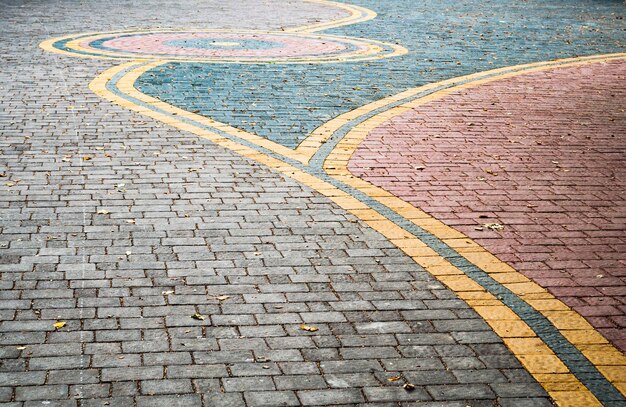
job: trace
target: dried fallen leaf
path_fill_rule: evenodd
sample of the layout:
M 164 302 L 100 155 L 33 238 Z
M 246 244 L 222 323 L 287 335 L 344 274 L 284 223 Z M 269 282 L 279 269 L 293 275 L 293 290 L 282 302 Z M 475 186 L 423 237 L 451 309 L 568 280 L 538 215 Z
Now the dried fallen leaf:
M 17 346 L 16 349 L 18 350 L 22 350 L 26 349 L 26 346 Z
M 173 294 L 174 292 L 173 290 L 169 290 L 167 291 L 162 291 L 162 294 L 165 295 Z
M 86 161 L 88 161 L 92 159 L 92 157 L 90 156 L 83 156 L 83 160 Z
M 487 223 L 482 225 L 484 227 L 493 230 L 502 230 L 504 229 L 504 225 L 497 223 Z
M 410 383 L 405 383 L 402 387 L 407 391 L 412 391 L 416 389 L 416 386 L 414 384 Z
M 319 330 L 319 328 L 305 325 L 300 325 L 300 329 L 311 332 L 314 332 Z
M 485 172 L 491 175 L 496 176 L 499 174 L 491 170 L 485 170 Z
M 198 313 L 196 313 L 192 315 L 191 318 L 198 320 L 205 320 L 205 317 Z
M 228 299 L 231 297 L 228 295 L 223 295 L 215 297 L 217 299 L 221 301 L 223 301 Z
M 97 213 L 98 214 L 104 215 L 112 213 L 110 211 L 106 210 L 98 210 Z
M 396 376 L 392 377 L 386 379 L 389 381 L 397 381 L 401 379 L 401 376 Z
M 130 219 L 125 221 L 128 223 L 131 224 L 136 224 L 136 220 Z
M 54 323 L 53 326 L 58 329 L 61 328 L 63 328 L 66 324 L 66 322 L 62 321 L 60 322 Z
M 9 182 L 10 183 L 6 183 L 4 184 L 8 187 L 12 187 L 16 185 L 15 183 Z

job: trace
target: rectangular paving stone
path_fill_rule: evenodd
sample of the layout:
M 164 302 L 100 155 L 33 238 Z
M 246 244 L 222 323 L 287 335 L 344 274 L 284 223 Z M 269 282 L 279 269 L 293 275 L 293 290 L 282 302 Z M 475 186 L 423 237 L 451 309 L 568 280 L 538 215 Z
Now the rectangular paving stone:
M 342 373 L 338 374 L 326 374 L 323 376 L 325 380 L 330 388 L 348 388 L 371 387 L 375 387 L 381 384 L 374 373 Z
M 73 385 L 69 387 L 69 392 L 74 398 L 81 399 L 93 399 L 104 398 L 108 397 L 110 388 L 110 384 L 104 384 L 98 383 L 96 384 L 85 384 Z
M 239 392 L 252 391 L 275 390 L 275 386 L 271 377 L 263 376 L 259 377 L 252 377 L 230 378 L 224 378 L 222 381 L 225 392 Z
M 193 378 L 212 378 L 227 377 L 228 373 L 224 365 L 173 365 L 167 367 L 167 379 Z
M 394 321 L 392 322 L 377 322 L 359 323 L 355 324 L 355 328 L 359 334 L 374 334 L 397 333 L 402 333 L 411 332 L 411 329 L 407 323 L 402 321 Z
M 323 323 L 338 322 L 342 322 L 346 321 L 345 316 L 339 312 L 334 312 L 329 311 L 325 312 L 307 312 L 299 313 L 305 323 Z
M 141 380 L 162 379 L 164 374 L 163 367 L 157 366 L 152 367 L 136 367 L 114 368 L 106 368 L 102 369 L 102 380 L 106 382 L 112 382 L 130 380 Z
M 0 372 L 0 386 L 15 386 L 19 385 L 23 386 L 34 385 L 43 385 L 45 379 L 46 373 L 42 371 L 36 372 Z
M 220 392 L 215 392 L 211 393 L 202 395 L 205 405 L 215 407 L 245 407 L 246 403 L 243 398 L 243 393 L 239 392 L 222 393 Z
M 449 385 L 435 386 L 426 386 L 427 390 L 435 400 L 457 400 L 480 399 L 489 399 L 494 397 L 494 394 L 488 386 L 483 384 L 447 384 Z
M 267 392 L 261 391 L 252 391 L 244 393 L 246 405 L 253 407 L 263 407 L 286 406 L 298 406 L 300 403 L 294 392 L 288 391 L 271 391 Z
M 276 363 L 270 362 L 262 362 L 260 363 L 239 363 L 233 364 L 229 366 L 230 370 L 232 376 L 262 376 L 277 375 L 282 374 Z
M 201 405 L 201 396 L 193 394 L 186 394 L 184 395 L 151 396 L 140 396 L 136 397 L 136 403 L 137 407 L 158 407 L 168 405 L 166 406 L 180 407 Z
M 304 376 L 300 375 L 292 376 L 284 375 L 286 376 L 276 376 L 274 379 L 277 389 L 282 390 L 299 390 L 322 389 L 328 388 L 326 382 L 322 376 L 312 375 L 308 375 Z
M 97 383 L 100 379 L 100 372 L 96 369 L 78 369 L 76 370 L 52 370 L 48 371 L 48 375 L 47 384 L 78 384 Z
M 359 389 L 331 389 L 329 390 L 305 390 L 296 392 L 300 400 L 302 405 L 322 405 L 345 404 L 353 404 L 365 402 L 363 395 Z
M 20 386 L 15 389 L 15 401 L 40 400 L 47 400 L 64 399 L 68 397 L 68 385 L 41 385 L 39 386 Z
M 172 394 L 191 393 L 193 392 L 191 379 L 169 379 L 167 380 L 154 380 L 142 381 L 140 384 L 142 394 L 148 395 L 163 394 Z
M 367 400 L 371 402 L 390 402 L 413 401 L 422 401 L 433 400 L 425 389 L 418 387 L 411 391 L 407 391 L 399 385 L 396 387 L 367 387 L 363 388 L 363 391 Z
M 319 365 L 322 370 L 325 374 L 330 373 L 357 373 L 366 372 L 381 371 L 382 367 L 378 361 L 372 360 L 352 360 L 348 361 L 322 361 Z

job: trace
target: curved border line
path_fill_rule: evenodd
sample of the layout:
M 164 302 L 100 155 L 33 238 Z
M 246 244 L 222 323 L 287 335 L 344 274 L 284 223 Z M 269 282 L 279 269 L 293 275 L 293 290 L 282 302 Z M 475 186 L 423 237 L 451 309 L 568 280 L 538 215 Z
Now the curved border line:
M 273 57 L 246 58 L 226 57 L 222 58 L 216 57 L 192 57 L 151 54 L 138 54 L 126 52 L 114 52 L 83 47 L 80 43 L 87 39 L 93 41 L 117 35 L 145 34 L 154 33 L 172 33 L 189 32 L 190 30 L 162 29 L 158 30 L 122 31 L 77 34 L 50 39 L 41 43 L 40 47 L 45 50 L 65 55 L 116 60 L 134 60 L 143 61 L 152 60 L 174 62 L 221 63 L 254 64 L 264 63 L 281 64 L 302 64 L 347 62 L 373 60 L 398 56 L 406 54 L 408 50 L 400 45 L 362 38 L 310 33 L 306 32 L 280 32 L 245 30 L 206 29 L 192 30 L 198 32 L 213 32 L 236 33 L 265 34 L 288 37 L 302 36 L 306 38 L 334 40 L 340 42 L 344 42 L 364 49 L 344 53 L 315 56 Z M 59 48 L 59 42 L 64 47 L 73 51 Z
M 534 70 L 542 70 L 547 69 L 551 66 L 558 67 L 566 64 L 589 61 L 593 62 L 599 59 L 612 59 L 626 57 L 626 53 L 618 53 L 583 57 L 569 58 L 504 67 L 448 79 L 442 81 L 430 83 L 395 94 L 367 104 L 338 116 L 324 123 L 314 130 L 310 134 L 297 148 L 301 152 L 312 152 L 311 156 L 321 154 L 317 151 L 342 128 L 371 117 L 372 113 L 377 114 L 388 111 L 395 116 L 413 107 L 409 103 L 414 100 L 420 100 L 422 104 L 436 93 L 439 98 L 450 92 L 449 88 L 476 81 L 487 78 L 491 81 L 505 78 L 506 75 L 513 76 Z M 333 144 L 333 156 L 340 155 L 336 146 L 339 142 Z M 319 161 L 324 161 L 331 151 L 326 151 Z M 348 142 L 344 141 L 339 149 L 350 147 Z
M 405 48 L 398 45 L 385 43 L 380 41 L 360 38 L 321 34 L 272 32 L 247 30 L 193 30 L 199 32 L 216 32 L 233 33 L 268 34 L 292 38 L 298 36 L 314 39 L 325 39 L 348 43 L 357 47 L 362 46 L 364 49 L 344 53 L 315 56 L 271 57 L 250 58 L 246 57 L 239 58 L 233 57 L 191 57 L 154 54 L 140 54 L 125 52 L 117 52 L 88 48 L 84 48 L 81 44 L 85 39 L 98 40 L 117 34 L 147 34 L 155 32 L 176 33 L 189 31 L 173 30 L 145 31 L 117 33 L 101 33 L 97 35 L 89 36 L 79 35 L 64 43 L 64 46 L 77 52 L 73 54 L 99 56 L 111 59 L 122 59 L 155 60 L 185 62 L 250 64 L 269 62 L 277 64 L 318 63 L 328 63 L 357 61 L 387 58 L 402 55 L 408 52 Z M 63 51 L 72 54 L 70 51 Z
M 187 118 L 176 116 L 124 94 L 121 90 L 109 89 L 109 76 L 124 76 L 124 70 L 131 71 L 143 64 L 133 63 L 111 69 L 98 77 L 89 87 L 97 94 L 126 107 L 198 135 L 277 170 L 318 191 L 384 235 L 454 291 L 486 319 L 490 319 L 493 329 L 504 339 L 515 355 L 560 405 L 570 405 L 583 402 L 587 405 L 600 405 L 594 394 L 609 404 L 622 403 L 623 396 L 603 378 L 593 365 L 568 342 L 547 318 L 510 291 L 504 284 L 523 290 L 526 298 L 544 306 L 549 311 L 563 311 L 561 302 L 545 296 L 546 291 L 526 280 L 514 280 L 522 275 L 509 268 L 498 269 L 501 273 L 490 275 L 470 262 L 472 250 L 481 256 L 479 245 L 465 246 L 469 239 L 463 239 L 461 233 L 451 230 L 454 235 L 438 237 L 417 226 L 414 221 L 419 218 L 422 225 L 433 221 L 430 217 L 417 209 L 383 191 L 356 188 L 342 180 L 326 175 L 321 168 L 301 163 L 271 150 L 214 128 L 208 128 Z M 538 314 L 553 329 L 552 334 L 562 338 L 562 344 L 571 348 L 573 353 L 567 357 L 570 363 L 582 363 L 582 369 L 591 369 L 591 373 L 584 373 L 585 381 L 593 391 L 585 387 L 560 359 L 516 313 L 522 312 L 509 305 L 512 299 L 524 305 L 526 314 L 533 318 Z M 548 67 L 566 63 L 616 58 L 616 54 L 607 56 L 588 57 L 525 65 L 491 71 L 492 76 L 504 76 L 513 70 L 539 66 Z M 623 364 L 618 351 L 603 354 L 606 360 L 602 362 L 603 373 L 607 376 L 621 375 Z M 594 330 L 589 330 L 594 334 L 586 343 L 587 354 L 599 355 L 612 349 Z M 489 273 L 495 273 L 494 269 L 507 265 L 483 262 Z M 612 383 L 623 390 L 625 383 L 618 378 Z M 447 247 L 447 254 L 442 254 L 440 249 L 432 249 L 439 244 Z M 496 296 L 487 291 L 485 284 L 491 287 L 489 291 L 501 291 Z M 426 85 L 429 89 L 440 90 L 434 85 Z M 472 273 L 486 275 L 469 278 Z M 569 313 L 558 315 L 568 318 L 573 316 Z M 571 318 L 565 327 L 572 328 Z M 328 145 L 337 145 L 334 139 Z M 463 252 L 465 257 L 460 257 L 458 252 Z M 467 77 L 480 77 L 476 74 Z M 472 261 L 480 263 L 475 257 Z
M 361 191 L 384 205 L 392 207 L 396 212 L 410 214 L 407 218 L 416 225 L 438 237 L 466 259 L 480 268 L 543 315 L 586 357 L 624 394 L 626 393 L 626 378 L 624 374 L 626 367 L 626 356 L 612 345 L 579 314 L 568 307 L 542 287 L 532 281 L 458 231 L 383 189 L 353 175 L 347 167 L 349 160 L 361 143 L 372 130 L 395 117 L 424 104 L 458 91 L 477 87 L 483 84 L 533 72 L 602 62 L 611 60 L 626 59 L 626 53 L 561 60 L 559 64 L 527 65 L 525 69 L 512 72 L 504 72 L 487 78 L 480 74 L 444 81 L 452 86 L 398 105 L 392 105 L 403 93 L 387 99 L 387 109 L 357 124 L 349 130 L 324 161 L 324 168 L 329 175 Z M 484 308 L 481 300 L 476 300 L 470 290 L 465 290 L 467 282 L 462 284 L 454 277 L 449 277 L 445 270 L 440 279 L 476 310 L 492 327 L 515 353 L 527 348 L 529 344 L 511 337 L 502 331 L 500 317 Z M 421 265 L 436 276 L 442 272 L 427 264 Z M 415 89 L 413 93 L 433 89 L 432 84 Z
M 156 62 L 144 63 L 136 65 L 131 63 L 122 66 L 122 70 L 128 67 L 136 67 L 127 71 L 125 75 L 119 78 L 117 85 L 118 89 L 125 94 L 174 116 L 187 119 L 206 127 L 218 131 L 222 131 L 236 137 L 241 138 L 254 144 L 303 163 L 308 158 L 297 151 L 268 139 L 221 122 L 187 111 L 145 94 L 138 90 L 135 86 L 136 80 L 145 73 L 162 65 L 169 63 L 171 61 L 154 61 Z M 119 72 L 116 67 L 106 71 L 96 79 L 106 80 Z
M 327 0 L 303 0 L 310 3 L 319 4 L 336 8 L 346 11 L 349 15 L 340 19 L 331 21 L 300 26 L 284 29 L 283 32 L 306 33 L 311 33 L 337 27 L 354 24 L 374 19 L 377 15 L 374 11 L 363 7 Z M 75 56 L 77 55 L 54 47 L 55 43 L 60 41 L 69 40 L 75 37 L 80 36 L 84 37 L 101 34 L 101 32 L 90 32 L 88 33 L 67 35 L 46 40 L 39 44 L 40 48 L 52 53 Z M 110 59 L 120 60 L 124 58 L 115 58 L 86 54 L 80 56 L 87 58 Z M 121 30 L 116 33 L 133 33 L 148 32 L 147 30 Z M 175 31 L 166 29 L 160 30 L 156 29 L 149 32 L 162 32 Z M 195 31 L 201 31 L 207 29 L 192 29 Z M 134 58 L 140 61 L 141 58 Z
M 315 32 L 347 25 L 350 25 L 374 19 L 378 14 L 372 10 L 362 7 L 354 5 L 325 0 L 305 0 L 311 3 L 316 3 L 341 9 L 348 12 L 349 16 L 338 20 L 327 22 L 313 24 L 305 26 L 287 29 L 284 31 L 297 32 Z

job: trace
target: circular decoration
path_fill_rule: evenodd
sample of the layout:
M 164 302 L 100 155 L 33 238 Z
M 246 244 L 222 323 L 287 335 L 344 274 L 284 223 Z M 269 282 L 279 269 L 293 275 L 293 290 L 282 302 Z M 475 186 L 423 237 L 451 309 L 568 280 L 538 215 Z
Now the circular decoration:
M 120 59 L 159 60 L 177 60 L 188 61 L 254 63 L 269 62 L 296 63 L 319 62 L 334 62 L 381 58 L 402 54 L 407 51 L 400 46 L 369 40 L 345 37 L 315 34 L 279 32 L 209 30 L 211 31 L 165 31 L 88 34 L 59 39 L 51 45 L 58 50 L 80 55 Z

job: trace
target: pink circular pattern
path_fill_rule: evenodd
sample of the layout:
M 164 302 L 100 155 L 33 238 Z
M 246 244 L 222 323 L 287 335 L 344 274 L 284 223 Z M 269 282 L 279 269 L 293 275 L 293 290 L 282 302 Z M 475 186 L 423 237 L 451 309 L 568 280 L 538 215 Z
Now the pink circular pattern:
M 146 33 L 118 36 L 96 42 L 92 39 L 87 39 L 80 44 L 82 48 L 128 54 L 182 57 L 217 58 L 232 59 L 260 59 L 264 58 L 281 59 L 315 57 L 367 51 L 366 45 L 332 39 L 324 37 L 309 37 L 298 34 L 266 33 L 234 33 L 218 32 Z M 207 46 L 180 46 L 184 43 L 203 43 Z

